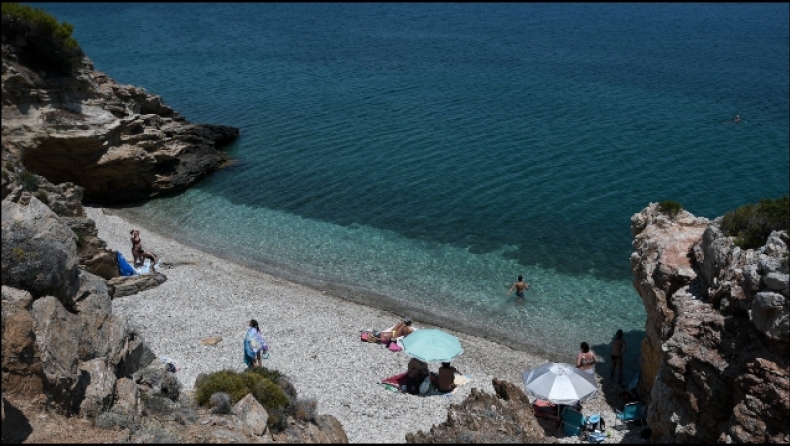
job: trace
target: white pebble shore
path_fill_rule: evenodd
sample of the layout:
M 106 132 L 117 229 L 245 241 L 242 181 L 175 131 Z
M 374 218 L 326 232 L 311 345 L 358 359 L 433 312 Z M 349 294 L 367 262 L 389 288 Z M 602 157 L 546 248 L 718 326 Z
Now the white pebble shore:
M 192 391 L 197 374 L 227 369 L 242 371 L 245 367 L 242 358 L 242 341 L 249 319 L 257 319 L 271 350 L 271 356 L 263 365 L 287 375 L 296 388 L 299 398 L 312 398 L 318 402 L 318 413 L 334 415 L 343 426 L 351 443 L 404 443 L 406 432 L 429 431 L 431 426 L 446 421 L 448 405 L 462 403 L 473 387 L 493 394 L 492 379 L 499 378 L 522 386 L 522 371 L 546 363 L 546 359 L 446 328 L 442 329 L 459 337 L 464 351 L 452 364 L 473 380 L 448 396 L 420 397 L 388 391 L 379 383 L 380 379 L 405 371 L 409 357 L 403 352 L 392 353 L 380 345 L 360 342 L 360 329 L 384 329 L 406 316 L 412 317 L 416 328 L 436 328 L 421 322 L 418 314 L 400 315 L 344 300 L 320 290 L 299 285 L 219 258 L 184 245 L 139 224 L 132 223 L 101 208 L 85 206 L 87 216 L 96 222 L 99 237 L 106 241 L 109 249 L 120 251 L 128 260 L 131 256 L 130 229 L 140 228 L 143 247 L 160 256 L 160 271 L 168 280 L 156 288 L 113 300 L 113 314 L 127 318 L 157 355 L 169 357 L 178 368 L 177 374 L 186 391 Z M 585 413 L 601 413 L 608 427 L 614 425 L 614 412 L 600 391 L 598 396 L 584 404 Z M 625 431 L 614 431 L 606 443 L 640 441 L 636 429 L 624 438 Z M 199 342 L 208 337 L 221 337 L 222 341 L 212 347 Z M 571 438 L 560 438 L 561 442 L 578 442 Z M 435 372 L 439 365 L 435 363 L 429 366 Z

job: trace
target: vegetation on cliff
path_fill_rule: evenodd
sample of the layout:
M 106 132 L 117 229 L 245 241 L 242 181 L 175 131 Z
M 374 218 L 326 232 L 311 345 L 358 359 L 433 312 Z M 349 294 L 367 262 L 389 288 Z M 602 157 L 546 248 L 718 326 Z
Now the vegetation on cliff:
M 17 51 L 20 62 L 34 69 L 43 71 L 49 74 L 65 76 L 70 74 L 79 64 L 83 55 L 82 50 L 76 40 L 72 37 L 73 25 L 66 22 L 60 22 L 54 17 L 41 9 L 13 3 L 2 3 L 2 43 L 12 45 Z
M 196 382 L 195 401 L 202 406 L 213 405 L 212 396 L 220 392 L 227 394 L 230 398 L 230 404 L 234 404 L 250 393 L 266 409 L 269 416 L 267 425 L 272 429 L 280 432 L 287 427 L 286 418 L 292 415 L 296 420 L 313 421 L 316 415 L 317 402 L 311 399 L 297 399 L 297 393 L 295 388 L 285 376 L 276 370 L 260 367 L 256 367 L 240 373 L 229 370 L 222 370 L 207 375 Z
M 671 200 L 660 201 L 658 209 L 672 218 L 676 217 L 682 208 L 682 205 L 678 202 Z
M 721 228 L 728 236 L 736 236 L 735 243 L 743 249 L 756 249 L 765 244 L 768 237 L 772 231 L 779 230 L 790 231 L 790 200 L 787 195 L 777 199 L 762 199 L 756 204 L 749 204 L 736 209 L 725 214 L 722 219 Z

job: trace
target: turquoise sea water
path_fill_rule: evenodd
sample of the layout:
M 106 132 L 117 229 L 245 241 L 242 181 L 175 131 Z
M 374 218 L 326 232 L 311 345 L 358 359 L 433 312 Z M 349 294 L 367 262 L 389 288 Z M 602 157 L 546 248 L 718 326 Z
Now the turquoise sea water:
M 239 163 L 210 176 L 182 194 L 119 210 L 126 217 L 146 222 L 184 242 L 256 268 L 425 321 L 484 336 L 571 363 L 582 340 L 607 357 L 610 337 L 622 327 L 630 346 L 626 373 L 636 370 L 637 346 L 644 333 L 645 311 L 632 285 L 630 217 L 652 202 L 672 199 L 697 216 L 713 218 L 744 204 L 789 193 L 788 4 L 414 4 L 212 4 L 63 4 L 36 5 L 75 25 L 74 35 L 97 68 L 120 82 L 147 88 L 191 121 L 239 126 L 242 137 L 227 150 Z M 506 291 L 520 273 L 531 285 L 525 303 L 506 297 Z

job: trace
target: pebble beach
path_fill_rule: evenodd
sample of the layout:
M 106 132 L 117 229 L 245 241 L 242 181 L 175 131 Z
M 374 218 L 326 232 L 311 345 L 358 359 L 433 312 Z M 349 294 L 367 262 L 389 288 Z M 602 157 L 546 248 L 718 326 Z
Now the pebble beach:
M 242 341 L 249 319 L 256 319 L 270 347 L 271 357 L 263 362 L 265 366 L 286 374 L 297 389 L 300 398 L 317 400 L 317 413 L 334 415 L 343 426 L 351 443 L 404 443 L 406 433 L 429 429 L 445 421 L 449 404 L 460 404 L 474 387 L 488 393 L 495 393 L 491 382 L 494 377 L 522 386 L 522 372 L 545 363 L 547 359 L 484 339 L 453 331 L 451 327 L 435 327 L 421 322 L 418 314 L 399 315 L 346 300 L 319 289 L 308 288 L 214 256 L 175 241 L 151 228 L 113 214 L 113 209 L 85 206 L 87 216 L 96 222 L 99 237 L 106 241 L 109 249 L 120 251 L 127 259 L 131 258 L 130 229 L 140 229 L 143 248 L 156 254 L 160 260 L 159 270 L 168 280 L 156 288 L 113 300 L 113 314 L 126 318 L 158 356 L 169 358 L 178 368 L 177 374 L 187 393 L 194 390 L 195 378 L 200 374 L 226 369 L 244 371 Z M 383 330 L 405 317 L 411 317 L 417 329 L 439 328 L 458 337 L 465 351 L 451 363 L 470 380 L 451 394 L 421 397 L 390 391 L 380 384 L 381 379 L 406 371 L 409 356 L 404 352 L 391 352 L 381 345 L 360 342 L 360 330 Z M 583 404 L 585 414 L 600 413 L 608 427 L 615 426 L 615 414 L 611 403 L 622 387 L 602 378 L 600 369 L 596 375 L 601 392 Z M 612 433 L 605 443 L 639 442 L 640 427 L 629 430 L 608 430 Z M 560 435 L 557 441 L 573 443 L 581 440 Z M 208 338 L 222 338 L 213 345 L 200 342 Z M 547 427 L 546 436 L 556 435 L 556 430 Z M 440 364 L 432 362 L 430 369 L 435 372 Z

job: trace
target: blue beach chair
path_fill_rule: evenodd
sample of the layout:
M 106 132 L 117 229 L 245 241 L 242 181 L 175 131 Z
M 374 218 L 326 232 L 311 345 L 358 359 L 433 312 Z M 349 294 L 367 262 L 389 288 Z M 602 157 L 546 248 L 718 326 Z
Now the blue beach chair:
M 578 436 L 581 434 L 582 430 L 586 423 L 586 419 L 582 413 L 567 406 L 562 413 L 562 425 L 565 435 L 570 436 Z
M 633 402 L 624 405 L 623 410 L 616 410 L 615 429 L 620 430 L 622 429 L 618 427 L 618 423 L 621 423 L 627 427 L 627 423 L 632 421 L 637 422 L 642 426 L 643 424 L 643 416 L 642 414 L 644 405 L 640 402 Z

